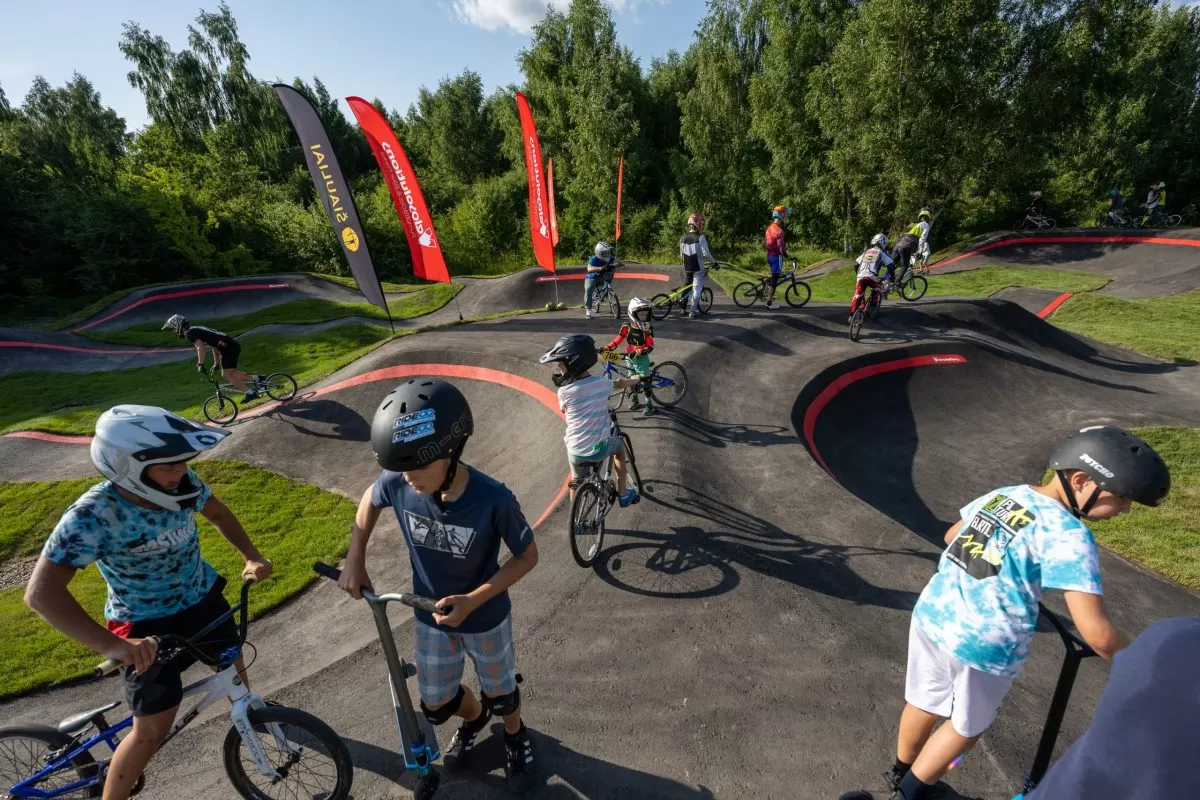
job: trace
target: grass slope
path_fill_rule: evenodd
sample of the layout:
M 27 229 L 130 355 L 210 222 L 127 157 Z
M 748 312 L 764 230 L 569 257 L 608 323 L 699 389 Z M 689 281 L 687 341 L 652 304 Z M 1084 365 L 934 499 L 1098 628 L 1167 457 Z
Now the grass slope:
M 1067 330 L 1168 361 L 1200 361 L 1200 332 L 1196 325 L 1200 317 L 1200 290 L 1144 300 L 1127 300 L 1106 295 L 1084 294 L 1071 298 L 1050 317 L 1051 322 Z
M 1097 289 L 1109 282 L 1106 277 L 1084 273 L 995 266 L 946 274 L 930 273 L 927 297 L 988 297 L 1005 288 L 1016 287 L 1052 290 L 1062 292 L 1085 292 Z M 855 289 L 855 271 L 849 268 L 842 268 L 808 281 L 813 291 L 813 302 L 848 302 Z
M 238 516 L 258 548 L 274 562 L 274 577 L 250 592 L 251 612 L 256 615 L 280 604 L 313 580 L 311 565 L 315 560 L 337 560 L 344 555 L 348 541 L 347 532 L 356 512 L 354 504 L 340 496 L 243 463 L 219 461 L 196 462 L 195 470 Z M 86 676 L 101 659 L 97 654 L 59 634 L 23 604 L 23 586 L 0 591 L 0 628 L 6 632 L 6 645 L 0 649 L 0 698 Z M 7 559 L 14 553 L 36 554 L 63 512 L 94 480 L 87 479 L 50 483 L 0 483 L 0 507 L 17 508 L 34 499 L 38 509 L 29 513 L 0 515 L 0 553 Z M 202 554 L 230 582 L 225 594 L 232 600 L 236 599 L 243 559 L 207 522 L 198 516 Z M 94 618 L 102 618 L 107 588 L 94 565 L 77 573 L 70 589 Z
M 1131 512 L 1113 519 L 1089 524 L 1102 544 L 1125 557 L 1169 578 L 1194 591 L 1200 591 L 1200 430 L 1177 427 L 1149 427 L 1134 430 L 1161 455 L 1171 469 L 1172 489 L 1166 501 L 1156 509 L 1135 505 Z
M 385 321 L 388 317 L 380 308 L 367 303 L 345 303 L 317 298 L 309 298 L 281 304 L 248 314 L 199 320 L 196 324 L 204 324 L 236 337 L 254 328 L 270 324 L 312 324 L 352 316 L 356 316 Z M 400 321 L 432 313 L 447 304 L 462 289 L 461 285 L 435 284 L 388 302 L 393 320 Z M 161 322 L 140 324 L 121 331 L 87 331 L 83 333 L 96 340 L 127 345 L 172 347 L 181 345 L 178 337 L 168 331 L 161 330 Z
M 213 391 L 195 372 L 191 360 L 127 370 L 85 374 L 50 372 L 20 372 L 0 378 L 0 432 L 34 429 L 60 433 L 91 434 L 97 416 L 112 405 L 129 402 L 161 406 L 196 419 L 202 418 L 202 403 Z M 270 333 L 245 339 L 240 365 L 263 372 L 280 371 L 290 373 L 301 386 L 318 380 L 370 352 L 392 336 L 386 328 L 365 324 L 347 324 L 302 337 Z

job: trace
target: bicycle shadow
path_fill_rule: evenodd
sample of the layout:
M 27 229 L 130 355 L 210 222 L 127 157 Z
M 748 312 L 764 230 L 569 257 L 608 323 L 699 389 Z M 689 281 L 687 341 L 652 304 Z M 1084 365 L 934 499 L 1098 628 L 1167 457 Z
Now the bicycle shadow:
M 309 436 L 353 442 L 366 442 L 370 440 L 370 423 L 355 411 L 336 401 L 328 399 L 301 400 L 280 405 L 263 415 L 289 423 L 295 431 Z
M 671 526 L 673 533 L 612 531 L 634 541 L 607 546 L 594 566 L 598 576 L 616 588 L 643 596 L 689 598 L 719 595 L 734 589 L 740 581 L 738 566 L 818 593 L 859 604 L 910 611 L 917 598 L 915 593 L 875 586 L 850 567 L 852 558 L 876 556 L 911 556 L 935 563 L 939 555 L 924 548 L 883 548 L 821 542 L 793 534 L 762 518 L 689 487 L 670 481 L 648 481 L 642 500 L 697 520 L 699 524 Z M 638 551 L 650 550 L 643 557 Z
M 670 427 L 669 430 L 683 433 L 687 437 L 702 444 L 714 447 L 725 447 L 733 445 L 769 446 L 783 444 L 797 444 L 800 440 L 788 428 L 771 425 L 717 422 L 678 407 L 663 407 L 658 410 L 657 416 L 679 423 L 677 427 Z M 656 429 L 668 430 L 667 426 L 648 424 L 639 424 L 631 427 L 640 430 Z M 642 422 L 653 422 L 652 417 Z
M 539 771 L 534 786 L 523 796 L 548 800 L 573 800 L 579 797 L 624 800 L 629 797 L 650 797 L 671 800 L 712 800 L 715 796 L 705 787 L 693 788 L 673 780 L 609 762 L 572 749 L 554 736 L 528 728 L 537 755 Z M 505 755 L 503 744 L 503 726 L 497 723 L 490 726 L 490 735 L 478 742 L 472 753 L 472 763 L 468 773 L 452 775 L 439 766 L 442 775 L 437 797 L 470 799 L 487 798 L 512 798 L 503 778 Z M 344 738 L 356 769 L 372 772 L 410 791 L 415 788 L 416 775 L 403 769 L 403 760 L 393 751 L 353 739 Z M 549 784 L 552 778 L 558 778 L 562 783 Z M 362 800 L 376 795 L 357 795 Z

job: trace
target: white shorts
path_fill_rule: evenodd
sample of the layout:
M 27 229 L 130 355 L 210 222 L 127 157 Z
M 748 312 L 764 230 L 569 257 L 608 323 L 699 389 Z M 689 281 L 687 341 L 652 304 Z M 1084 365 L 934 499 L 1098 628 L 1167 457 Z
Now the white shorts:
M 977 670 L 961 662 L 938 647 L 920 630 L 914 618 L 910 626 L 909 645 L 905 697 L 906 702 L 928 713 L 949 719 L 956 732 L 965 737 L 974 737 L 983 733 L 993 721 L 1015 678 L 997 676 Z

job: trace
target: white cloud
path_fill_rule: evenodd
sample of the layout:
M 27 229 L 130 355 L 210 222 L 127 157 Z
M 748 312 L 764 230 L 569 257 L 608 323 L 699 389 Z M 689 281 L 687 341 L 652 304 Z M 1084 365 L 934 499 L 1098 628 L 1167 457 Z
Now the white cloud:
M 491 31 L 508 29 L 525 34 L 544 17 L 548 5 L 564 11 L 569 4 L 569 0 L 453 0 L 454 15 L 459 21 Z M 670 0 L 603 0 L 607 5 L 617 12 L 627 12 L 640 3 L 655 2 L 666 2 Z

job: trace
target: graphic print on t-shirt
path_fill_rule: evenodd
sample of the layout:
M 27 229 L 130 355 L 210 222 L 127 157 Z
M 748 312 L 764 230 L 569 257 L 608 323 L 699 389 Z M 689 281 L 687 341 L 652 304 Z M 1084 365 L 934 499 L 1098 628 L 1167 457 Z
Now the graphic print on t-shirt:
M 458 557 L 465 556 L 469 550 L 476 532 L 473 528 L 462 526 L 450 525 L 420 516 L 405 509 L 405 517 L 412 541 L 416 546 L 448 553 Z
M 1017 533 L 1037 519 L 1026 508 L 1007 496 L 998 494 L 985 504 L 960 530 L 958 536 L 946 552 L 947 557 L 975 579 L 983 579 L 996 576 L 999 572 L 1008 544 Z

